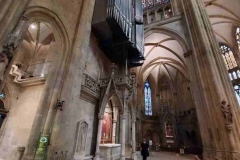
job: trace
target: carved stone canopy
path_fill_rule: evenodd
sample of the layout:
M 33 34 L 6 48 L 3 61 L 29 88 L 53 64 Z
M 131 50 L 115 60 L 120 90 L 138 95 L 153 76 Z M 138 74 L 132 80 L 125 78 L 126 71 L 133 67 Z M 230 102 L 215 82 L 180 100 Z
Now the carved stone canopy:
M 100 88 L 99 83 L 88 75 L 86 74 L 82 75 L 84 76 L 83 79 L 81 87 L 81 91 L 80 98 L 81 98 L 87 101 L 92 103 L 96 103 L 100 97 Z

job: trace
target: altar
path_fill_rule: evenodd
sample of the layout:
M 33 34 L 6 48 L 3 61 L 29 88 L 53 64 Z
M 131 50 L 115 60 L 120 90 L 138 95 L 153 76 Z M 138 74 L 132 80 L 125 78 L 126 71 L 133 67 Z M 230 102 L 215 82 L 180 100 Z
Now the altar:
M 101 159 L 106 160 L 118 160 L 120 159 L 121 145 L 122 144 L 100 144 L 100 155 Z

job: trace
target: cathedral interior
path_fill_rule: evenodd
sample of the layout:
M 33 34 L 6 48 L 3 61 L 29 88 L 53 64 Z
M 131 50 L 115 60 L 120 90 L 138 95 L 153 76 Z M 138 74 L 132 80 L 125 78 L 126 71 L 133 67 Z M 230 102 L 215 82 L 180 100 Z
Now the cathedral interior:
M 144 138 L 149 143 L 151 151 L 159 155 L 156 159 L 162 159 L 161 154 L 191 155 L 195 156 L 195 160 L 240 160 L 240 0 L 0 0 L 0 160 L 140 160 L 139 154 L 141 144 Z

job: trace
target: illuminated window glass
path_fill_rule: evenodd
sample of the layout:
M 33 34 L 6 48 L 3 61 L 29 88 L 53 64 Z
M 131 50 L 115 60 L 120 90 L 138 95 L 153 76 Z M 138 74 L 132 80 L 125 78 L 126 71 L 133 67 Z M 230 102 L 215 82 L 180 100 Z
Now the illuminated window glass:
M 238 79 L 236 72 L 231 73 L 233 74 L 233 78 L 236 79 Z
M 229 77 L 232 82 L 233 78 L 231 74 L 232 73 L 229 73 Z
M 240 77 L 240 70 L 237 70 L 237 73 L 239 79 Z
M 240 50 L 240 28 L 239 26 L 236 30 L 236 41 L 238 46 L 239 52 Z
M 233 51 L 229 51 L 230 58 L 233 66 L 234 68 L 237 67 L 237 64 L 234 56 L 232 52 Z
M 227 68 L 228 71 L 229 69 L 228 64 L 226 60 L 226 58 L 224 54 L 222 54 L 224 62 Z
M 239 85 L 235 85 L 234 87 L 235 93 L 236 96 L 239 104 L 240 106 L 240 86 Z
M 145 96 L 145 115 L 152 116 L 152 107 L 151 94 L 151 90 L 150 85 L 148 81 L 146 81 L 144 90 Z
M 237 67 L 236 59 L 235 58 L 233 54 L 233 53 L 229 47 L 225 45 L 221 45 L 220 47 L 220 51 L 221 50 L 224 62 L 228 70 L 232 69 Z
M 4 93 L 0 94 L 0 99 L 4 99 L 5 97 Z
M 236 97 L 238 101 L 238 102 L 240 106 L 240 84 L 238 82 L 240 78 L 240 71 L 237 64 L 236 60 L 232 51 L 229 47 L 225 45 L 221 45 L 220 48 L 224 62 L 229 73 L 229 77 L 230 79 L 233 83 Z M 240 36 L 239 31 L 240 33 L 240 28 L 237 28 L 236 39 L 237 37 L 237 42 L 239 45 L 240 48 Z M 239 85 L 234 85 L 237 83 Z

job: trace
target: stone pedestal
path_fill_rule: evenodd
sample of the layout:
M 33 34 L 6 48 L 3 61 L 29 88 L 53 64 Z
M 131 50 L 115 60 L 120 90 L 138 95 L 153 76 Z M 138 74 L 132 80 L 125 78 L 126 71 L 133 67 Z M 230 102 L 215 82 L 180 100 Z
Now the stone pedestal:
M 104 160 L 119 160 L 120 158 L 121 144 L 102 144 L 98 147 L 100 147 L 100 158 Z

